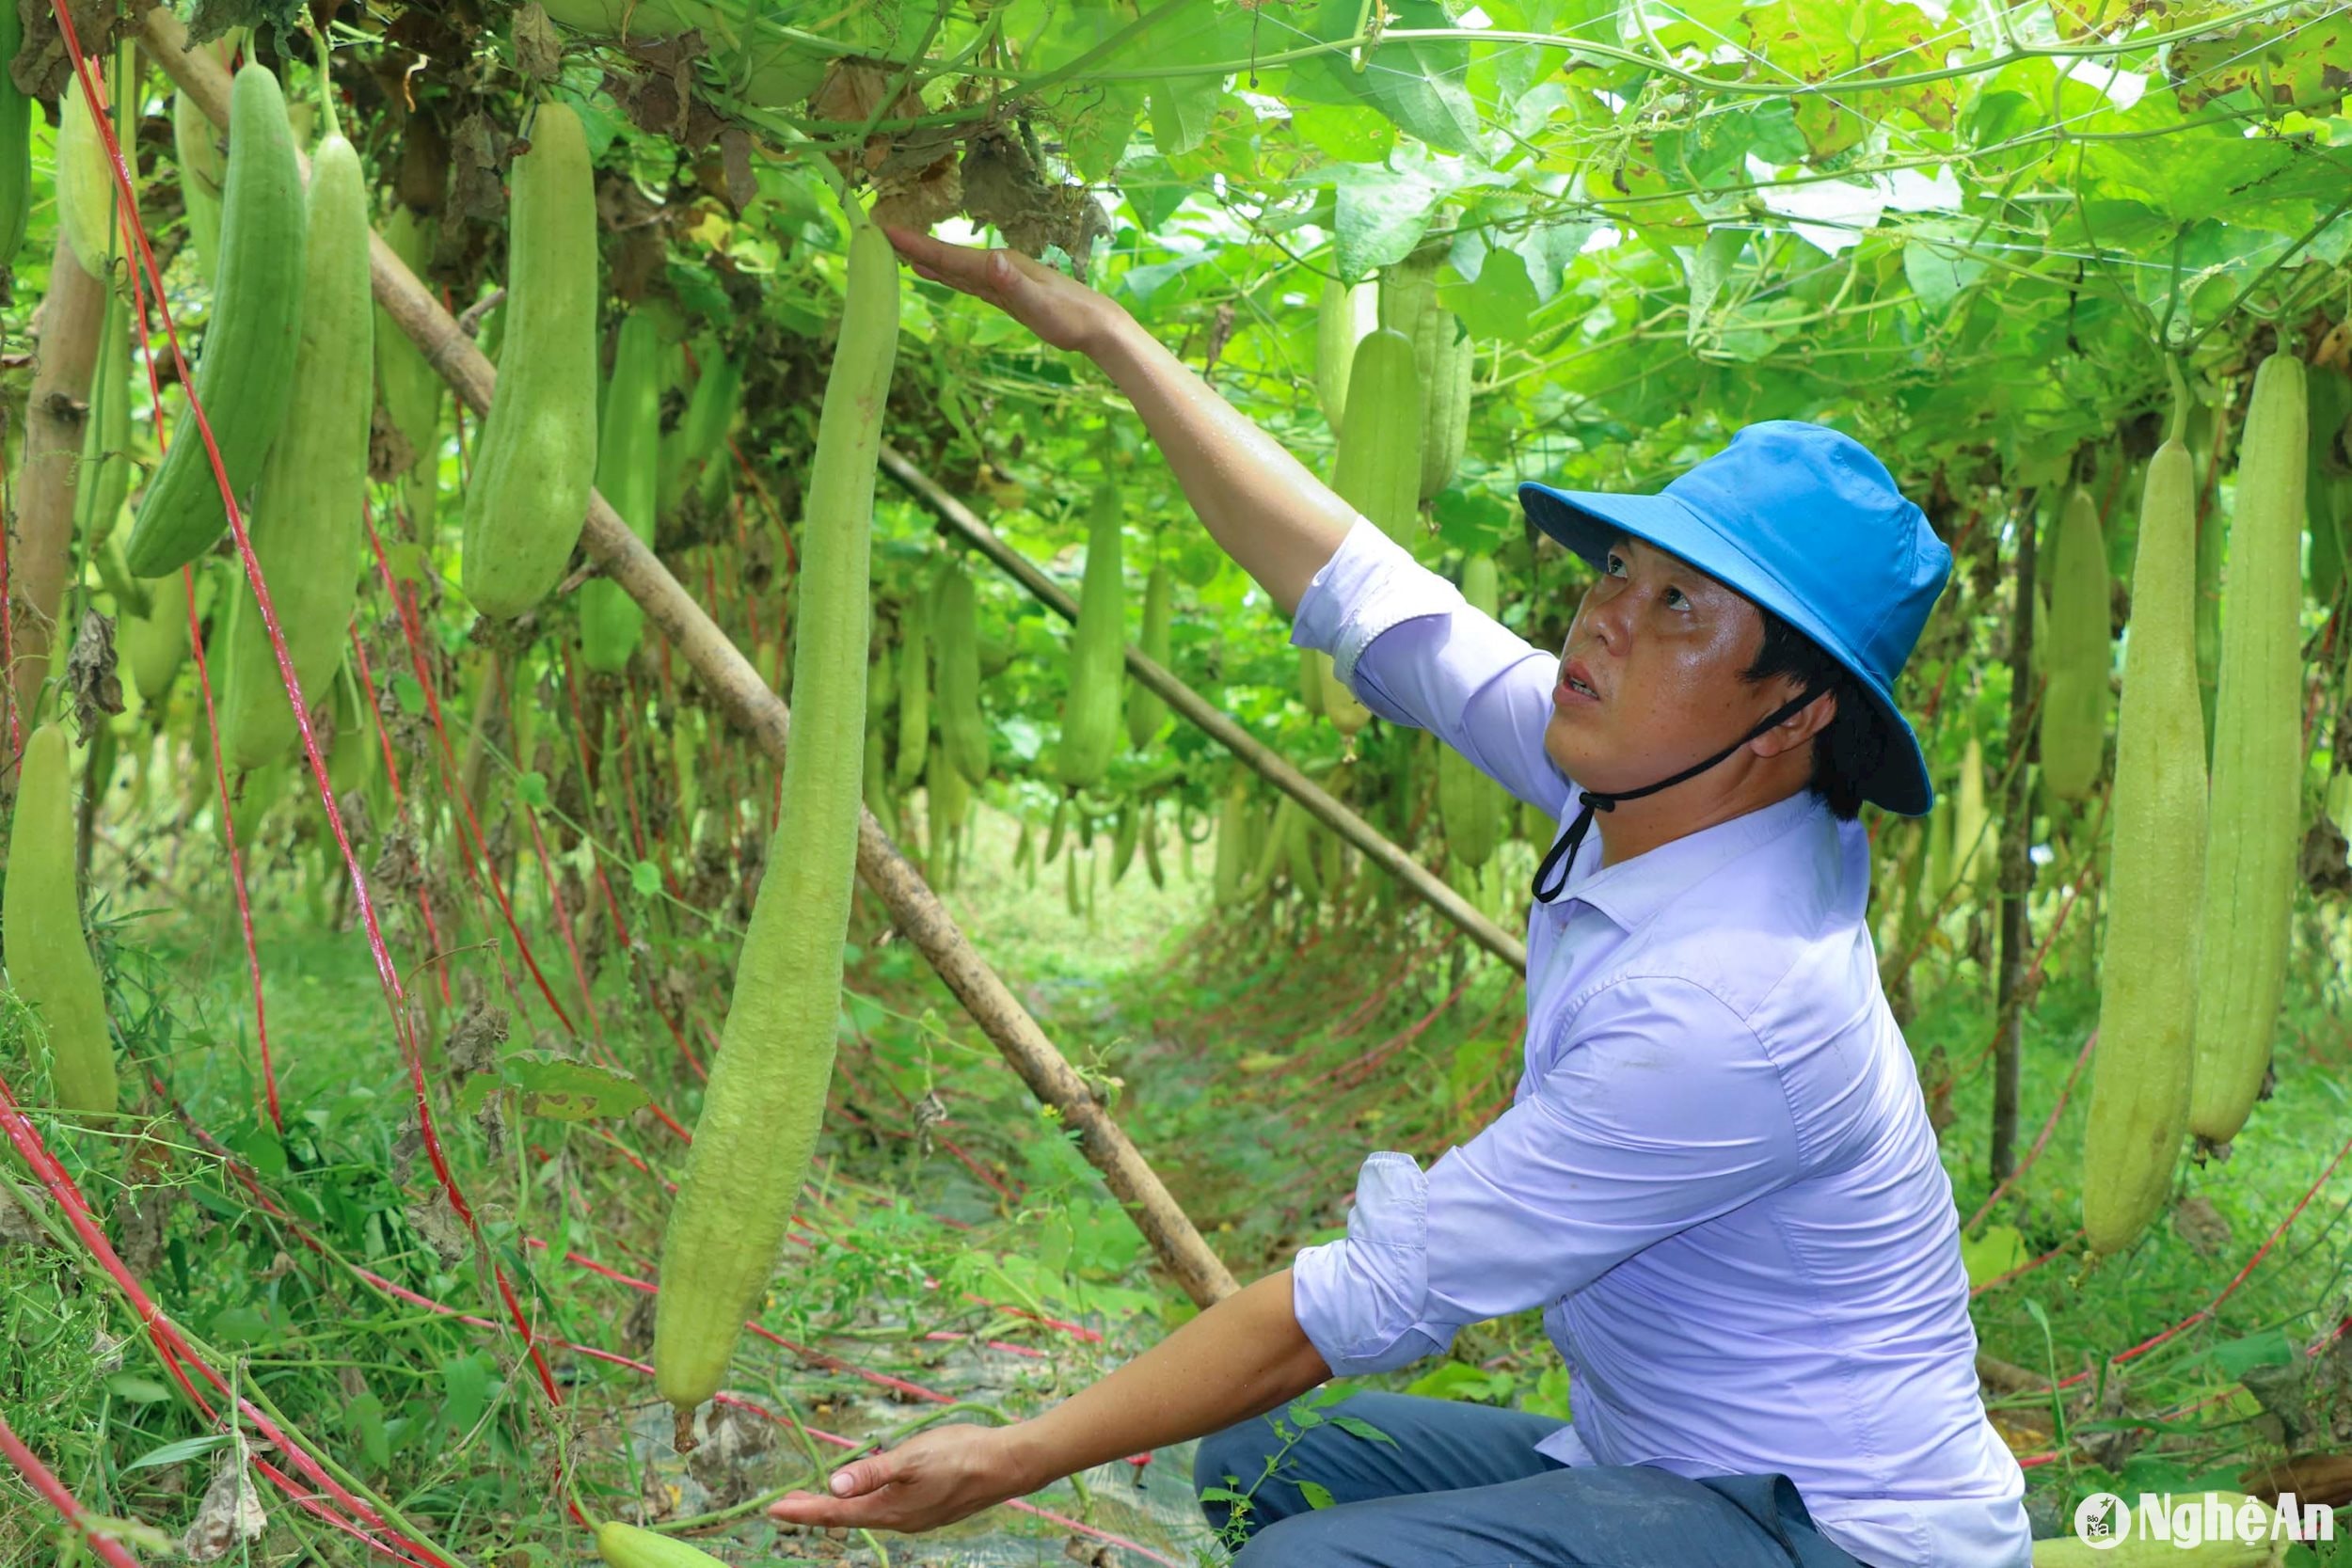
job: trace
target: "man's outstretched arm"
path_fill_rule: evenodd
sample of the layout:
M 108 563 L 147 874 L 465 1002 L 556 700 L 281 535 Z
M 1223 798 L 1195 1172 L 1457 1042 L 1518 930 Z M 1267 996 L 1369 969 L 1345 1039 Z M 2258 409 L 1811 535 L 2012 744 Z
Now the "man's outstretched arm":
M 1299 1325 L 1294 1311 L 1292 1273 L 1287 1268 L 1262 1278 L 1205 1310 L 1146 1353 L 1047 1412 L 1005 1430 L 1025 1493 L 1096 1465 L 1201 1436 L 1282 1405 L 1329 1380 L 1330 1370 Z

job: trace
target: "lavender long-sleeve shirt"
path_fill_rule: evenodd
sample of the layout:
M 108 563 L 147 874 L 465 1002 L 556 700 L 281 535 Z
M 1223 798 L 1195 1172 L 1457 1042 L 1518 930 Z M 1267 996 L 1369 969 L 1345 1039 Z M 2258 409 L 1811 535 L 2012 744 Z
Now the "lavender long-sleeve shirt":
M 1604 868 L 1597 832 L 1583 844 L 1560 898 L 1531 909 L 1525 1069 L 1511 1107 L 1469 1144 L 1450 1148 L 1424 1173 L 1407 1153 L 1373 1152 L 1362 1166 L 1345 1239 L 1301 1249 L 1294 1264 L 1295 1312 L 1336 1375 L 1393 1370 L 1447 1349 L 1459 1326 L 1536 1307 L 1571 1373 L 1571 1424 L 1536 1446 L 1565 1465 L 1654 1465 L 1683 1475 L 1787 1473 L 1824 1535 L 1872 1568 L 2027 1568 L 2023 1472 L 1988 1420 L 1979 1391 L 1954 1202 L 1908 1049 L 1883 998 L 1865 911 L 1870 863 L 1866 832 L 1804 792 Z M 1338 673 L 1376 715 L 1434 732 L 1517 797 L 1563 817 L 1571 792 L 1542 747 L 1558 662 L 1480 611 L 1361 519 L 1299 602 L 1292 641 L 1331 654 Z

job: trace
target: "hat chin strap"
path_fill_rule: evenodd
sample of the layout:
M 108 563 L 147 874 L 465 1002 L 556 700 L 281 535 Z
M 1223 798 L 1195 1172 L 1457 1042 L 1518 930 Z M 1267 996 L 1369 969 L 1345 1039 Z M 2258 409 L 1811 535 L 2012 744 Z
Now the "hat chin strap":
M 1556 841 L 1538 866 L 1531 884 L 1531 894 L 1536 903 L 1549 904 L 1563 891 L 1577 852 L 1593 822 L 1596 811 L 1613 811 L 1619 802 L 1651 796 L 1707 771 L 1808 705 L 1819 693 L 1808 689 L 1782 705 L 1740 737 L 1709 757 L 1665 779 L 1644 787 L 1606 794 L 1578 786 L 1582 804 L 1577 816 Z

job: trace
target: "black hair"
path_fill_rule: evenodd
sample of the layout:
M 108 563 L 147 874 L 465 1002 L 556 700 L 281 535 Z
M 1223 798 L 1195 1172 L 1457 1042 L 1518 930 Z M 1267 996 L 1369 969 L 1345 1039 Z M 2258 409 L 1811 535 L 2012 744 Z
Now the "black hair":
M 1836 694 L 1836 717 L 1813 737 L 1813 770 L 1808 785 L 1841 820 L 1857 817 L 1866 783 L 1879 768 L 1890 741 L 1884 724 L 1858 680 L 1813 640 L 1769 609 L 1757 605 L 1765 631 L 1760 649 L 1743 676 L 1754 685 L 1784 675 L 1793 677 L 1802 690 Z

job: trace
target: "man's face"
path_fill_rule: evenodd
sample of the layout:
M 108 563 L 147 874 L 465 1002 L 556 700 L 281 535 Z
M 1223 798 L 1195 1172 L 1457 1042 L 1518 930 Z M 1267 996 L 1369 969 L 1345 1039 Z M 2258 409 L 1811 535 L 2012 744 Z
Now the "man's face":
M 1760 690 L 1742 678 L 1763 642 L 1763 619 L 1753 602 L 1680 560 L 1629 536 L 1620 535 L 1605 554 L 1601 574 L 1582 597 L 1563 645 L 1561 673 L 1545 736 L 1546 752 L 1576 783 L 1604 792 L 1635 788 L 1671 775 L 1722 747 L 1769 710 L 1758 702 L 1779 703 L 1794 691 Z M 1596 694 L 1573 689 L 1571 673 Z

